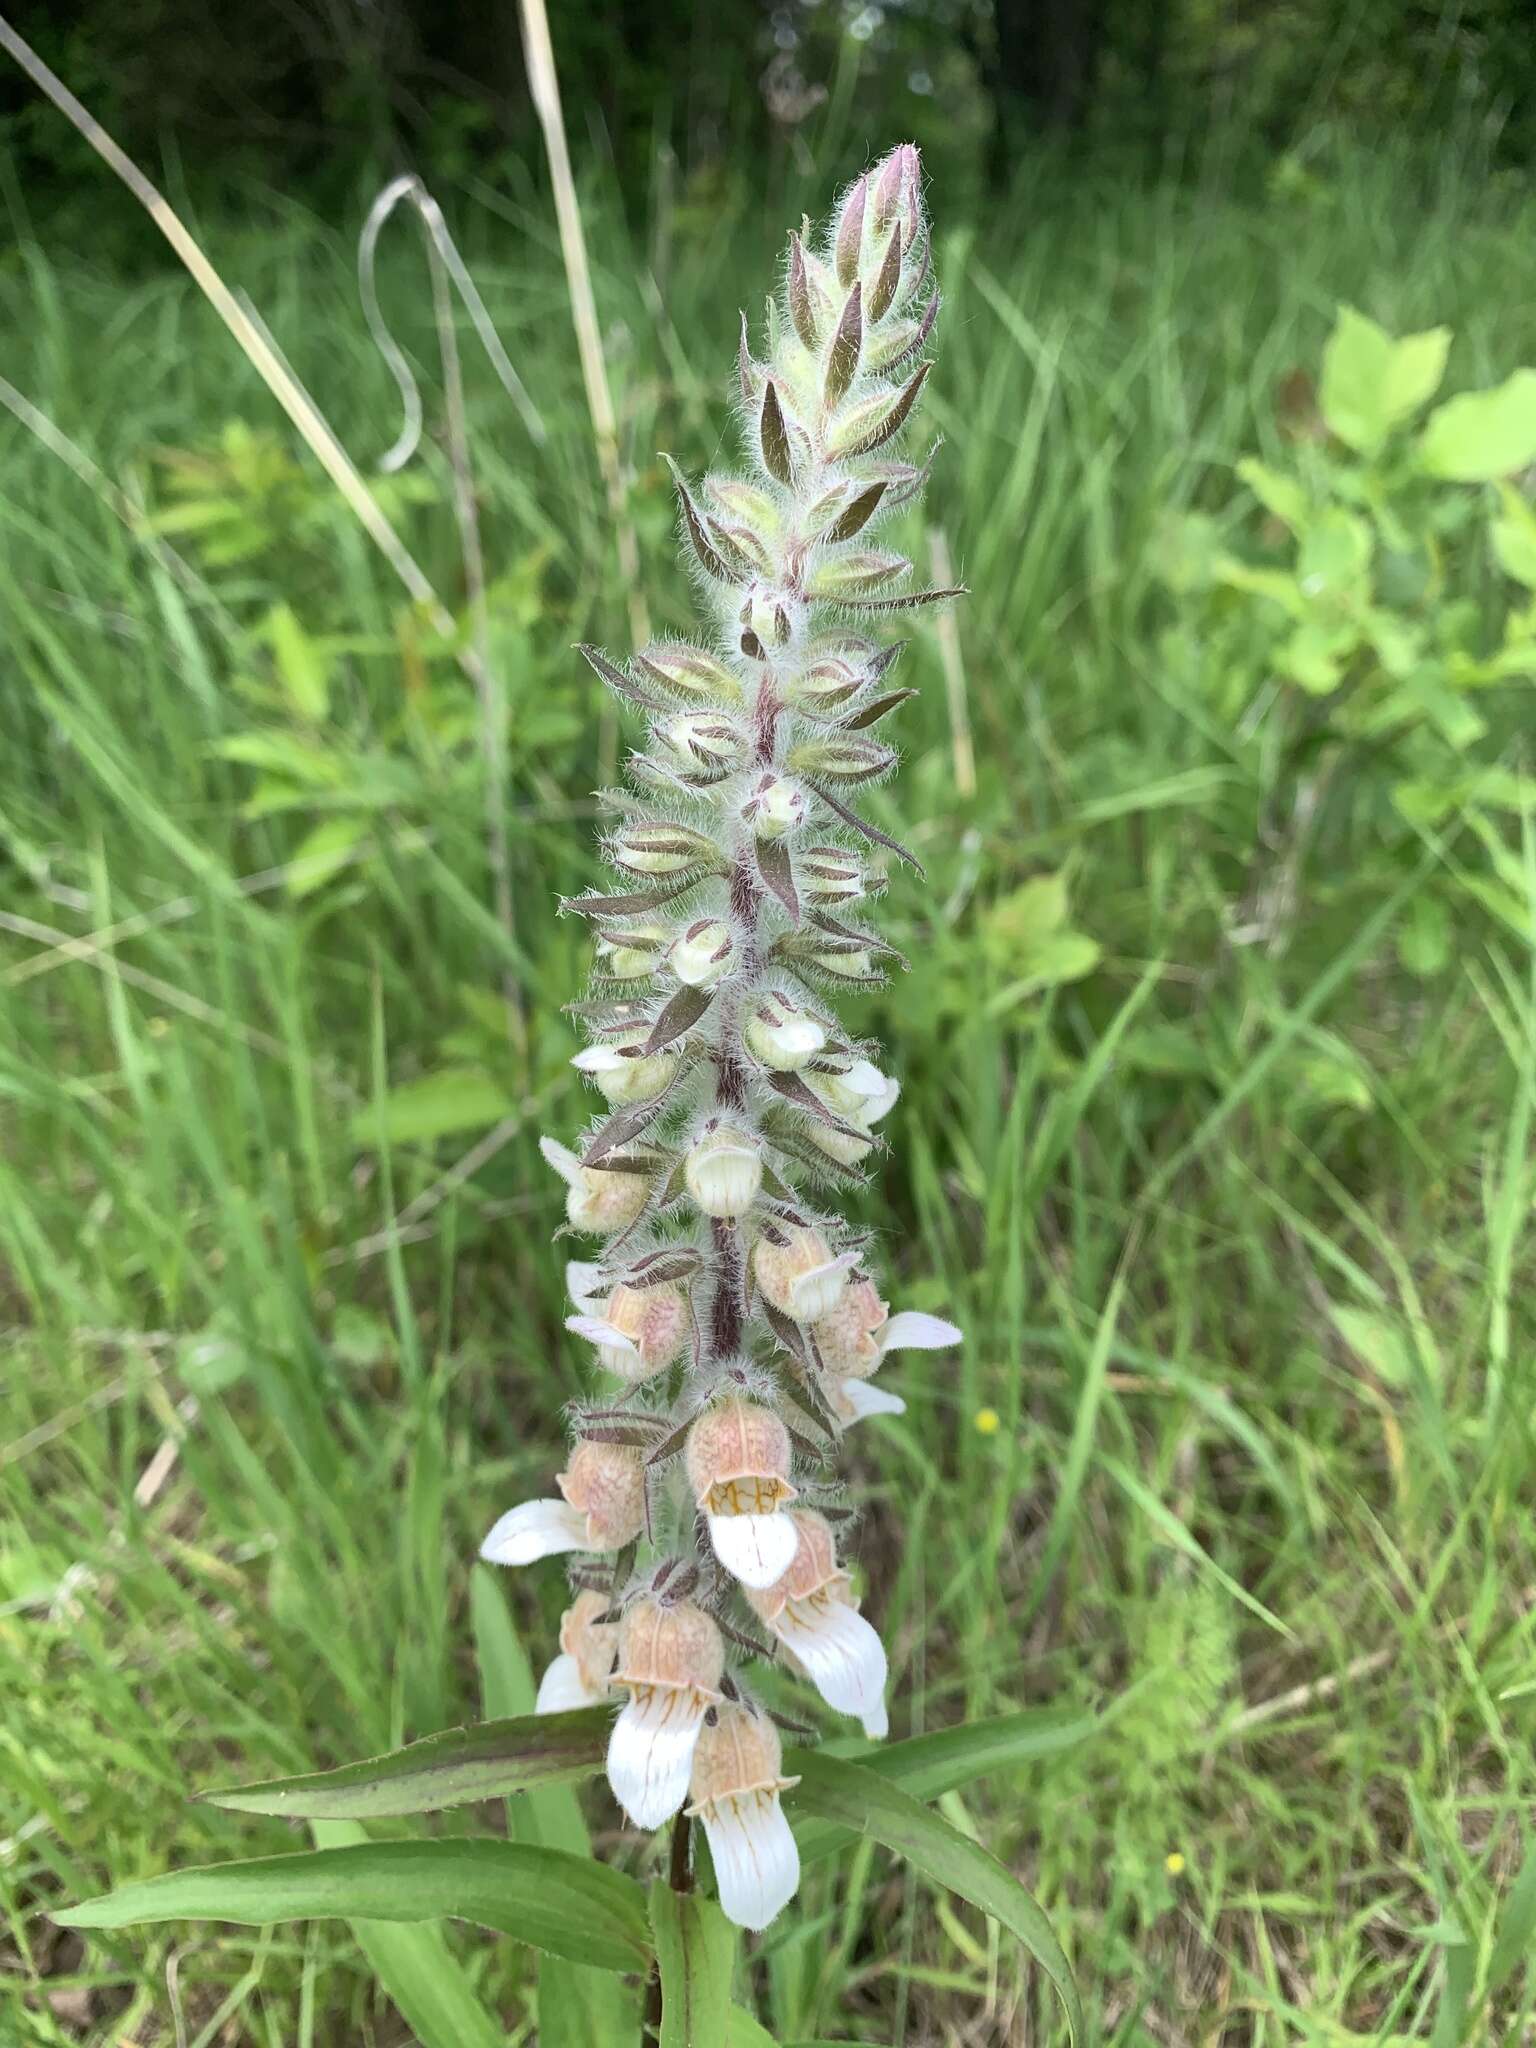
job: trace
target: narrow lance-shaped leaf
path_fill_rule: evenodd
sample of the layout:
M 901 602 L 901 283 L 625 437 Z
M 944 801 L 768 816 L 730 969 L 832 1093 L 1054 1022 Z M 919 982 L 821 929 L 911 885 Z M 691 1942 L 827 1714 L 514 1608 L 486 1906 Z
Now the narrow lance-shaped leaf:
M 439 1733 L 390 1753 L 310 1775 L 230 1788 L 200 1795 L 210 1804 L 239 1811 L 293 1818 L 372 1818 L 426 1813 L 500 1797 L 534 1786 L 587 1777 L 601 1768 L 610 1719 L 602 1708 L 591 1709 L 489 1722 Z
M 686 533 L 697 559 L 706 572 L 717 580 L 730 584 L 741 580 L 728 565 L 721 551 L 712 539 L 704 516 L 697 505 L 686 481 L 677 465 L 670 456 L 664 456 L 678 495 Z
M 800 905 L 795 887 L 790 853 L 782 841 L 755 839 L 754 846 L 758 870 L 765 885 L 782 904 L 793 920 L 798 924 L 800 916 Z
M 578 650 L 602 680 L 623 697 L 649 713 L 663 709 L 657 699 L 639 687 L 599 649 L 589 644 L 579 643 Z
M 635 1880 L 593 1860 L 550 1848 L 490 1839 L 379 1842 L 205 1867 L 129 1884 L 56 1916 L 61 1925 L 103 1929 L 186 1919 L 208 1919 L 251 1925 L 330 1918 L 415 1922 L 457 1917 L 506 1934 L 528 1945 L 595 1968 L 624 1972 L 646 1968 L 652 1951 L 644 1894 Z
M 823 538 L 830 542 L 846 541 L 856 536 L 873 516 L 888 488 L 887 480 L 881 479 L 863 488 L 827 530 Z
M 1084 2017 L 1071 1969 L 1042 1909 L 1015 1877 L 983 1849 L 903 1790 L 861 1766 L 817 1752 L 800 1752 L 792 1758 L 801 1783 L 784 1796 L 787 1811 L 833 1821 L 882 1844 L 926 1876 L 990 1915 L 1014 1935 L 1049 1977 L 1061 1998 L 1075 2042 L 1084 2040 Z

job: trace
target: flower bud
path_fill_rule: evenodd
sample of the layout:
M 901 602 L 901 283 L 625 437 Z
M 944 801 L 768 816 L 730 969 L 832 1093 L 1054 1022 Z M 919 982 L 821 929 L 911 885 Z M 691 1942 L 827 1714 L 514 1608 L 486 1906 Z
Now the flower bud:
M 780 839 L 803 824 L 808 810 L 808 802 L 804 791 L 795 783 L 770 771 L 765 773 L 752 789 L 741 809 L 743 819 L 758 838 L 768 840 Z
M 708 837 L 683 825 L 663 820 L 629 823 L 610 836 L 607 845 L 609 858 L 615 866 L 636 875 L 669 876 L 703 864 L 719 865 L 719 851 Z
M 584 1687 L 589 1692 L 605 1691 L 616 1660 L 619 1634 L 618 1623 L 601 1620 L 610 1605 L 607 1596 L 594 1590 L 582 1590 L 562 1616 L 559 1633 L 560 1651 L 574 1660 Z
M 805 614 L 804 600 L 797 594 L 787 590 L 770 581 L 754 581 L 739 614 L 740 622 L 762 647 L 782 650 L 792 644 L 803 627 Z
M 808 947 L 802 956 L 808 964 L 837 979 L 850 982 L 866 982 L 878 979 L 870 950 L 855 946 L 835 946 L 812 950 Z
M 561 1492 L 570 1507 L 585 1515 L 588 1546 L 594 1550 L 615 1551 L 636 1540 L 645 1526 L 645 1470 L 639 1451 L 626 1446 L 582 1440 L 575 1447 L 566 1470 L 556 1477 Z
M 909 573 L 912 565 L 906 558 L 873 550 L 860 550 L 825 557 L 816 564 L 806 588 L 809 598 L 851 603 L 887 592 Z
M 783 1313 L 800 1322 L 809 1322 L 832 1311 L 847 1285 L 847 1269 L 856 1255 L 846 1254 L 835 1257 L 821 1233 L 809 1228 L 791 1228 L 782 1244 L 765 1235 L 759 1238 L 753 1253 L 753 1271 L 764 1298 Z
M 650 1100 L 666 1089 L 677 1069 L 678 1056 L 670 1051 L 646 1056 L 641 1051 L 647 1034 L 642 1031 L 617 1040 L 589 1046 L 574 1056 L 570 1063 L 593 1081 L 607 1101 L 616 1106 Z
M 864 869 L 856 856 L 835 845 L 808 847 L 798 855 L 795 867 L 796 881 L 802 898 L 821 903 L 836 903 L 859 900 L 865 893 Z
M 702 703 L 739 704 L 743 695 L 740 681 L 718 657 L 684 643 L 655 643 L 634 655 L 634 664 L 650 679 L 679 696 Z
M 848 1131 L 841 1131 L 819 1123 L 808 1123 L 804 1129 L 804 1137 L 828 1158 L 840 1166 L 851 1169 L 860 1165 L 873 1149 L 873 1140 Z
M 810 1084 L 818 1096 L 838 1115 L 868 1127 L 879 1121 L 894 1105 L 900 1094 L 900 1082 L 882 1072 L 867 1060 L 859 1060 L 837 1073 L 819 1072 L 812 1076 Z
M 763 998 L 747 1017 L 743 1037 L 749 1050 L 764 1066 L 777 1071 L 796 1071 L 822 1050 L 827 1043 L 826 1032 L 816 1019 L 775 992 Z
M 742 748 L 741 736 L 735 724 L 722 713 L 710 711 L 692 711 L 677 714 L 657 729 L 657 738 L 682 772 L 697 779 L 714 781 L 726 774 L 739 758 Z
M 750 1134 L 733 1126 L 717 1124 L 707 1129 L 692 1146 L 685 1163 L 685 1183 L 692 1199 L 703 1214 L 721 1218 L 737 1218 L 750 1209 L 761 1187 L 762 1165 L 759 1150 Z
M 602 1235 L 614 1234 L 635 1221 L 645 1207 L 651 1191 L 650 1174 L 615 1168 L 587 1167 L 565 1147 L 546 1137 L 540 1140 L 541 1154 L 567 1184 L 566 1216 L 573 1228 Z
M 822 657 L 808 665 L 798 677 L 785 685 L 785 699 L 793 707 L 817 714 L 837 712 L 852 702 L 866 686 L 866 673 L 844 657 L 832 655 Z
M 615 1288 L 598 1312 L 600 1322 L 626 1343 L 598 1341 L 598 1363 L 606 1370 L 634 1384 L 666 1370 L 675 1361 L 686 1338 L 689 1321 L 686 1298 L 680 1289 L 669 1284 L 637 1289 L 622 1284 Z
M 695 921 L 676 937 L 669 951 L 668 964 L 678 980 L 692 987 L 707 988 L 715 987 L 730 969 L 736 946 L 729 928 L 720 919 L 703 919 Z
M 611 979 L 630 980 L 645 978 L 654 972 L 671 938 L 671 930 L 658 922 L 611 929 L 601 934 L 596 941 L 595 956 L 600 972 Z
M 865 1378 L 876 1370 L 884 1353 L 881 1338 L 890 1312 L 868 1278 L 857 1278 L 845 1288 L 834 1305 L 812 1323 L 810 1332 L 826 1370 L 840 1378 Z
M 835 733 L 802 741 L 789 750 L 786 764 L 800 773 L 842 783 L 858 783 L 875 779 L 889 771 L 898 758 L 894 749 L 875 739 L 856 733 Z

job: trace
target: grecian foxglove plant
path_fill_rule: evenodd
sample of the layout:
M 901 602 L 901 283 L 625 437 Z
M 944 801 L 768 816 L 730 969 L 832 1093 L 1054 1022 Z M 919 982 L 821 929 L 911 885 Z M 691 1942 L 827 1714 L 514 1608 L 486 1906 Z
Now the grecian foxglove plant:
M 898 1086 L 834 1013 L 836 991 L 877 985 L 894 955 L 864 920 L 884 857 L 911 858 L 858 812 L 858 792 L 896 762 L 878 728 L 904 698 L 871 625 L 954 593 L 908 589 L 909 563 L 874 542 L 882 519 L 917 495 L 926 473 L 896 452 L 923 386 L 937 306 L 915 149 L 902 147 L 849 188 L 823 238 L 796 234 L 758 358 L 743 327 L 738 374 L 749 474 L 678 484 L 684 544 L 709 608 L 707 633 L 639 648 L 624 665 L 586 648 L 592 667 L 649 725 L 625 791 L 609 793 L 605 850 L 619 887 L 567 905 L 593 929 L 596 968 L 574 1064 L 604 1102 L 579 1148 L 545 1139 L 544 1155 L 565 1184 L 567 1225 L 590 1255 L 569 1265 L 570 1331 L 587 1345 L 603 1392 L 572 1403 L 573 1443 L 546 1496 L 511 1507 L 485 1538 L 484 1557 L 510 1567 L 566 1556 L 572 1593 L 531 1714 L 432 1733 L 386 1756 L 207 1796 L 228 1809 L 344 1825 L 318 1848 L 148 1877 L 57 1916 L 82 1928 L 201 1917 L 255 1924 L 337 1915 L 369 1924 L 382 1978 L 425 2048 L 500 2037 L 478 1987 L 441 1940 L 390 1949 L 381 1922 L 466 1918 L 540 1949 L 540 2034 L 614 2043 L 617 2008 L 598 1974 L 645 1980 L 640 2040 L 680 2048 L 772 2039 L 733 1999 L 732 1922 L 764 1929 L 798 1890 L 802 1849 L 828 1852 L 862 1833 L 1006 1926 L 1049 1974 L 1079 2042 L 1084 2024 L 1069 1965 L 1040 1909 L 1008 1871 L 920 1799 L 1040 1753 L 1039 1719 L 1031 1709 L 889 1745 L 877 1769 L 807 1746 L 786 1752 L 763 1668 L 776 1660 L 872 1740 L 887 1732 L 887 1655 L 855 1598 L 837 1459 L 843 1430 L 869 1414 L 902 1412 L 884 1365 L 891 1352 L 956 1344 L 960 1332 L 932 1315 L 889 1312 L 869 1240 L 838 1217 L 838 1200 L 868 1169 Z M 517 1826 L 515 1836 L 368 1836 L 378 1820 L 472 1806 L 604 1769 L 635 1828 L 672 1827 L 667 1876 L 651 1883 Z M 719 1907 L 694 1886 L 694 1821 L 707 1842 Z
M 481 1554 L 506 1566 L 571 1552 L 573 1597 L 539 1699 L 548 1710 L 615 1700 L 606 1774 L 620 1806 L 643 1830 L 694 1813 L 706 1829 L 724 1911 L 742 1926 L 764 1927 L 797 1889 L 796 1842 L 780 1809 L 780 1736 L 751 1688 L 754 1663 L 778 1658 L 873 1739 L 887 1733 L 887 1655 L 858 1604 L 840 1549 L 851 1522 L 836 1481 L 839 1438 L 848 1424 L 904 1405 L 877 1377 L 889 1352 L 954 1345 L 961 1333 L 932 1314 L 890 1312 L 875 1274 L 872 1244 L 838 1217 L 836 1200 L 865 1170 L 899 1086 L 836 1018 L 835 992 L 878 986 L 894 956 L 860 912 L 879 885 L 874 859 L 911 857 L 857 811 L 858 791 L 889 776 L 898 758 L 881 731 L 910 691 L 889 684 L 900 646 L 876 644 L 869 627 L 957 593 L 908 588 L 912 564 L 875 540 L 883 520 L 919 494 L 927 473 L 898 452 L 930 369 L 923 354 L 939 311 L 916 148 L 902 146 L 848 188 L 824 237 L 792 234 L 783 287 L 769 303 L 760 358 L 743 319 L 737 378 L 747 473 L 676 481 L 683 544 L 709 619 L 702 637 L 643 646 L 625 664 L 583 647 L 598 676 L 647 724 L 624 790 L 608 792 L 604 855 L 620 886 L 566 903 L 595 932 L 595 981 L 577 1010 L 589 1040 L 573 1061 L 605 1101 L 578 1150 L 545 1138 L 543 1155 L 565 1183 L 568 1227 L 598 1248 L 567 1268 L 573 1331 L 613 1390 L 573 1406 L 575 1442 L 554 1494 L 503 1514 Z

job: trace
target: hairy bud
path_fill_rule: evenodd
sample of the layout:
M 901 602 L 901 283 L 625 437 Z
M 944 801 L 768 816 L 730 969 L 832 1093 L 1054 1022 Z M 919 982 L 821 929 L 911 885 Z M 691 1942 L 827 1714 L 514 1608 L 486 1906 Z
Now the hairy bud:
M 668 952 L 668 964 L 678 980 L 692 987 L 707 988 L 715 986 L 730 969 L 735 947 L 729 928 L 720 919 L 703 919 L 693 923 L 677 936 Z
M 627 824 L 611 836 L 607 843 L 609 858 L 616 867 L 634 875 L 663 876 L 677 874 L 695 867 L 720 866 L 719 850 L 707 836 L 682 825 L 664 821 Z
M 647 1033 L 630 1033 L 620 1039 L 587 1047 L 573 1057 L 571 1064 L 591 1079 L 608 1102 L 618 1105 L 647 1101 L 660 1094 L 670 1083 L 678 1068 L 678 1054 L 667 1052 L 646 1056 L 640 1053 Z
M 775 992 L 764 997 L 749 1014 L 744 1029 L 744 1040 L 748 1049 L 764 1066 L 779 1071 L 796 1071 L 823 1050 L 827 1042 L 826 1032 L 814 1017 Z
M 766 773 L 754 785 L 742 807 L 742 817 L 757 838 L 767 840 L 779 839 L 798 828 L 808 815 L 809 803 L 805 790 L 786 777 Z
M 762 1163 L 759 1148 L 749 1132 L 735 1126 L 720 1123 L 707 1129 L 689 1150 L 685 1164 L 685 1184 L 690 1195 L 703 1215 L 731 1220 L 745 1214 L 755 1202 L 762 1182 Z

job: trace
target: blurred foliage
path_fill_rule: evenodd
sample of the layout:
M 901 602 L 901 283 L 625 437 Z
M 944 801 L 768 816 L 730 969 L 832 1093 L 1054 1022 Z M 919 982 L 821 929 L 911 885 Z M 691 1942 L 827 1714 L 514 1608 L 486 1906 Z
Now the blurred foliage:
M 1536 147 L 1536 0 L 1359 0 L 1342 10 L 1323 0 L 1260 0 L 1239 11 L 1198 0 L 619 0 L 615 5 L 550 9 L 571 130 L 611 162 L 634 217 L 675 180 L 783 179 L 788 164 L 805 162 L 807 125 L 815 117 L 822 166 L 851 170 L 893 136 L 911 133 L 950 194 L 981 175 L 1006 184 L 1026 148 L 1049 136 L 1108 155 L 1129 175 L 1180 164 L 1209 125 L 1237 118 L 1255 162 L 1304 142 L 1320 124 L 1465 133 L 1519 160 Z M 85 0 L 71 11 L 23 0 L 12 19 L 131 154 L 239 184 L 257 178 L 298 189 L 329 211 L 359 177 L 378 180 L 409 162 L 442 181 L 484 175 L 520 189 L 544 175 L 537 126 L 526 86 L 516 0 L 475 0 L 448 9 L 408 0 L 353 7 L 269 0 L 235 11 L 209 0 Z M 9 65 L 0 70 L 0 137 L 32 195 L 66 185 L 86 168 L 87 148 Z

